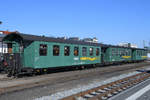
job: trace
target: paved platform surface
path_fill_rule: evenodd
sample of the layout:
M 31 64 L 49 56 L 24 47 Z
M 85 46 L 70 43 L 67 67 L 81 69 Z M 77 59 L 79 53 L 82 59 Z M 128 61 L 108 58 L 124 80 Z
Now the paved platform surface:
M 110 100 L 150 100 L 150 77 L 149 79 L 139 84 L 138 84 L 135 86 L 126 90 L 127 91 L 122 92 L 119 94 L 109 99 Z
M 138 100 L 150 100 L 150 90 L 137 99 Z

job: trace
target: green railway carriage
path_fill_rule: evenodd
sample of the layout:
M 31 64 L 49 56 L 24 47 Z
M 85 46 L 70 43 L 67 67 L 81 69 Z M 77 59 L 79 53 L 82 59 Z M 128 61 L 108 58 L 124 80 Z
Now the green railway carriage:
M 65 67 L 79 66 L 88 65 L 93 65 L 101 63 L 101 48 L 99 44 L 95 43 L 91 43 L 79 41 L 67 40 L 55 38 L 41 36 L 37 36 L 24 34 L 19 34 L 13 33 L 8 35 L 3 38 L 3 42 L 7 43 L 8 45 L 8 54 L 4 54 L 4 57 L 6 61 L 7 61 L 9 66 L 13 66 L 11 68 L 12 71 L 11 74 L 19 73 L 23 71 L 25 72 L 29 72 L 35 70 L 35 69 L 39 71 L 39 69 L 44 69 L 45 72 L 48 69 L 46 68 Z M 16 60 L 15 62 L 12 60 Z
M 135 61 L 143 61 L 147 59 L 147 50 L 143 49 L 136 48 L 132 49 L 132 60 Z
M 102 61 L 104 63 L 108 63 L 108 64 L 112 63 L 125 62 L 130 62 L 131 60 L 132 53 L 131 50 L 132 52 L 131 48 L 122 47 L 118 46 L 106 45 L 102 45 L 102 58 L 103 56 Z
M 147 52 L 145 49 L 116 46 L 103 44 L 96 43 L 92 43 L 80 41 L 76 41 L 67 39 L 56 38 L 41 36 L 30 35 L 24 34 L 11 33 L 11 34 L 5 36 L 2 41 L 3 43 L 7 43 L 8 51 L 8 53 L 4 53 L 3 56 L 3 68 L 6 68 L 9 75 L 14 75 L 27 74 L 31 73 L 32 74 L 36 72 L 46 72 L 52 69 L 52 70 L 56 68 L 58 69 L 63 68 L 72 68 L 72 67 L 76 68 L 91 65 L 89 66 L 98 65 L 104 65 L 128 62 L 136 62 L 143 61 L 147 59 Z

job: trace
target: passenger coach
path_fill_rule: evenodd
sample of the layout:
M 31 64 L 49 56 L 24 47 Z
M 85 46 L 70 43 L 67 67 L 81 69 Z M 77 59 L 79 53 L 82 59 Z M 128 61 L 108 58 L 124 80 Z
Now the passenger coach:
M 8 35 L 3 38 L 3 43 L 7 43 L 8 45 L 8 53 L 4 55 L 4 60 L 9 71 L 9 75 L 15 75 L 29 73 L 42 72 L 46 72 L 48 69 L 53 68 L 72 67 L 78 67 L 86 65 L 93 65 L 101 63 L 101 49 L 100 44 L 94 43 L 90 43 L 79 41 L 68 40 L 55 38 L 42 36 L 29 35 L 25 34 L 19 34 L 13 33 Z
M 136 62 L 140 62 L 146 60 L 147 58 L 147 51 L 146 49 L 138 48 L 124 47 L 120 46 L 108 45 L 104 45 L 104 43 L 101 47 L 101 55 L 102 53 L 101 60 L 102 64 L 106 64 L 104 65 L 111 64 L 126 63 Z
M 132 48 L 118 46 L 108 45 L 102 45 L 102 63 L 105 64 L 113 64 L 117 63 L 130 62 L 132 61 Z

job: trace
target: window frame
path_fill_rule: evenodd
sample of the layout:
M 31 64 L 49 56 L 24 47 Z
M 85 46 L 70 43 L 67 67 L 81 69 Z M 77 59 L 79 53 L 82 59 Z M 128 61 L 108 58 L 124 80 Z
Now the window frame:
M 87 47 L 82 47 L 82 56 L 87 56 Z
M 112 50 L 112 57 L 115 56 L 115 48 L 112 48 L 111 52 Z
M 94 49 L 95 48 L 91 47 L 89 49 L 89 56 L 93 56 L 94 54 Z M 90 49 L 91 49 L 91 50 L 90 51 Z
M 74 56 L 79 56 L 79 47 L 78 46 L 74 46 Z M 75 50 L 77 50 L 77 55 L 75 54 Z M 76 48 L 78 49 L 75 49 Z
M 100 48 L 96 48 L 96 56 L 99 56 L 100 54 Z M 98 55 L 97 53 L 98 51 Z
M 116 56 L 118 56 L 118 52 L 119 52 L 118 48 L 116 48 Z
M 39 47 L 39 56 L 47 56 L 47 52 L 48 48 L 47 44 L 40 44 Z M 41 47 L 42 47 L 42 48 L 41 49 Z
M 59 56 L 60 54 L 60 45 L 53 45 L 53 56 Z M 54 53 L 54 47 L 58 49 L 58 53 L 55 51 Z
M 64 56 L 70 56 L 70 46 L 64 46 Z M 66 52 L 65 50 L 66 47 Z

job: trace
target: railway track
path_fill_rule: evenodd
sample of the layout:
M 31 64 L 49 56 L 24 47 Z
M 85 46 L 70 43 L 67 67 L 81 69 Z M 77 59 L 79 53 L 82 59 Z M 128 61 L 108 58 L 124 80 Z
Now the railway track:
M 138 74 L 125 78 L 123 78 L 123 79 L 112 82 L 105 85 L 100 86 L 86 91 L 80 92 L 80 93 L 69 96 L 62 99 L 60 100 L 105 100 L 113 96 L 114 95 L 115 95 L 133 86 L 140 83 L 141 82 L 142 82 L 148 78 L 150 78 L 150 74 L 145 72 L 143 72 Z
M 104 67 L 98 68 L 79 71 L 74 72 L 74 71 L 58 73 L 50 74 L 41 75 L 37 76 L 30 77 L 16 78 L 10 78 L 8 77 L 0 79 L 0 95 L 10 92 L 19 91 L 26 89 L 29 89 L 33 87 L 37 87 L 44 86 L 52 84 L 63 83 L 74 80 L 80 80 L 78 79 L 94 76 L 103 75 L 116 72 L 122 72 L 132 70 L 136 70 L 140 68 L 140 69 L 145 66 L 149 66 L 149 63 L 139 63 L 138 65 L 136 64 L 124 65 L 120 66 L 116 66 Z
M 108 67 L 110 68 L 106 67 L 102 66 L 104 67 L 98 67 L 96 68 L 101 68 L 102 71 L 100 72 L 108 72 L 104 70 L 106 70 L 111 71 L 107 69 L 112 69 L 112 70 L 116 69 L 120 69 L 117 71 L 122 70 L 127 70 L 131 69 L 140 68 L 144 66 L 149 66 L 150 64 L 150 63 L 146 62 L 142 62 L 142 63 L 137 64 L 139 63 L 127 64 L 125 64 L 123 65 L 115 67 L 115 65 Z M 24 77 L 24 79 L 29 78 L 27 79 L 32 78 L 41 77 L 50 76 L 48 75 L 52 76 L 50 75 L 58 72 L 54 72 L 50 74 L 37 75 L 35 76 L 30 77 L 32 76 L 29 77 L 29 76 L 20 77 L 23 79 Z M 0 76 L 0 81 L 6 81 L 10 80 L 17 79 L 16 77 L 6 77 L 8 75 L 5 75 L 6 76 L 2 78 Z M 71 70 L 73 71 L 69 70 L 71 71 L 65 71 L 70 73 L 80 71 L 78 70 Z M 91 71 L 89 70 L 93 71 L 94 69 L 95 68 L 91 69 L 86 69 L 87 72 L 88 70 Z M 124 68 L 120 66 L 125 66 L 124 65 L 126 66 Z M 4 75 L 3 74 L 0 73 L 0 75 Z M 138 65 L 133 65 L 136 64 Z M 81 70 L 84 71 L 86 70 Z M 65 72 L 60 72 L 63 73 Z

